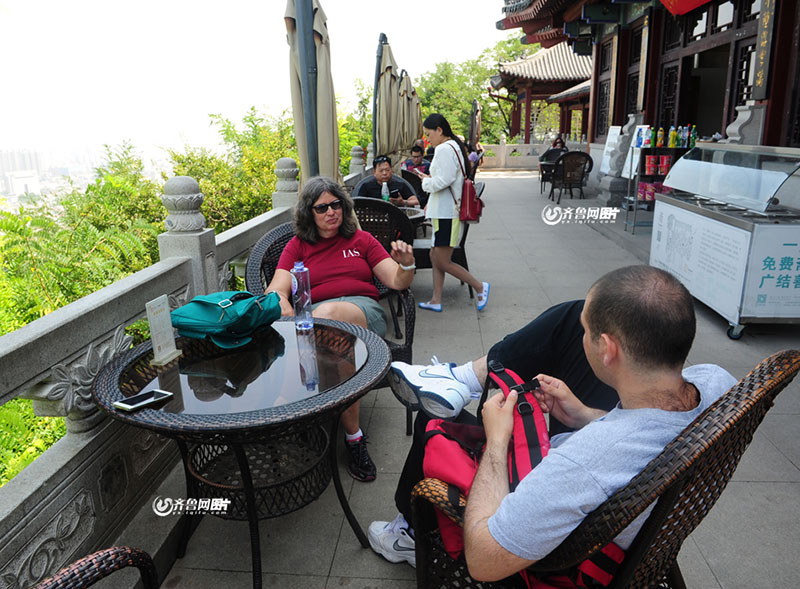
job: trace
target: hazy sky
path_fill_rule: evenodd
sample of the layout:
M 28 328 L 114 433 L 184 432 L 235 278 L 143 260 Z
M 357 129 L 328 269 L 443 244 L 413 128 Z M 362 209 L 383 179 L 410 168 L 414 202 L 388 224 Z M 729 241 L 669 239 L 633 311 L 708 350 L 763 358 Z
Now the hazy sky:
M 200 0 L 138 0 L 132 3 L 115 0 L 0 0 L 0 80 L 0 149 L 26 148 L 69 150 L 130 139 L 139 148 L 150 153 L 155 147 L 216 144 L 216 134 L 209 126 L 208 113 L 219 113 L 238 122 L 251 105 L 275 115 L 290 107 L 288 80 L 288 49 L 283 18 L 286 0 L 229 0 L 223 2 Z M 335 93 L 351 105 L 357 78 L 372 85 L 379 32 L 387 35 L 399 67 L 406 69 L 415 80 L 437 62 L 470 59 L 510 34 L 496 29 L 494 23 L 502 17 L 502 0 L 436 0 L 432 1 L 320 0 L 329 22 Z

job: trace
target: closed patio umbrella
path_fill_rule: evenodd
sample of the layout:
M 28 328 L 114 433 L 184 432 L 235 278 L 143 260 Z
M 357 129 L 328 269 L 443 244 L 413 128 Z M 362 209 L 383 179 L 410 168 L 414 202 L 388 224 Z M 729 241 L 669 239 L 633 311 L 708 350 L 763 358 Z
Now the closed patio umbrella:
M 421 103 L 415 89 L 412 84 L 410 77 L 404 69 L 400 85 L 401 119 L 401 150 L 409 150 L 415 140 L 422 137 Z
M 302 182 L 317 174 L 341 180 L 339 169 L 339 143 L 335 97 L 331 69 L 330 43 L 325 15 L 318 0 L 287 0 L 285 19 L 287 31 L 287 41 L 290 47 L 290 77 L 294 125 L 300 163 Z
M 481 131 L 481 126 L 482 108 L 475 98 L 473 99 L 472 106 L 472 110 L 470 120 L 469 134 L 468 141 L 474 146 L 480 141 Z
M 400 71 L 394 59 L 390 45 L 386 41 L 386 36 L 381 34 L 378 49 L 373 118 L 373 130 L 375 150 L 375 155 L 389 155 L 395 164 L 395 168 L 399 167 L 399 156 L 404 148 L 403 144 L 402 123 L 400 111 Z

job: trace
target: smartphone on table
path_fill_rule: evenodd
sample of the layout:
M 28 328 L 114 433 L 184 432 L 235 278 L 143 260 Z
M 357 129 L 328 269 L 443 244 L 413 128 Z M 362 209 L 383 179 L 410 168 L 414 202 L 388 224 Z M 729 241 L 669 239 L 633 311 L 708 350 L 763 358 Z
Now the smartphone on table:
M 158 388 L 112 403 L 115 408 L 125 411 L 135 411 L 167 400 L 173 398 L 173 393 Z

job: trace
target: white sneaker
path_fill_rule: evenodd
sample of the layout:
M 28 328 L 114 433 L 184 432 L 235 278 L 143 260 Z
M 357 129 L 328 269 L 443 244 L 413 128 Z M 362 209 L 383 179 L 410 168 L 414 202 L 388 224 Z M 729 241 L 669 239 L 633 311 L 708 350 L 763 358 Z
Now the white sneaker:
M 401 362 L 392 362 L 389 381 L 393 391 L 400 401 L 413 410 L 422 409 L 429 415 L 436 418 L 448 419 L 457 416 L 466 404 L 470 403 L 471 397 L 469 388 L 454 377 L 452 370 L 455 364 L 439 363 L 435 356 L 431 366 L 411 365 Z
M 373 521 L 368 528 L 368 536 L 371 547 L 374 551 L 393 563 L 408 562 L 412 567 L 416 567 L 415 548 L 415 540 L 409 535 L 407 523 L 401 513 L 392 522 L 380 521 Z

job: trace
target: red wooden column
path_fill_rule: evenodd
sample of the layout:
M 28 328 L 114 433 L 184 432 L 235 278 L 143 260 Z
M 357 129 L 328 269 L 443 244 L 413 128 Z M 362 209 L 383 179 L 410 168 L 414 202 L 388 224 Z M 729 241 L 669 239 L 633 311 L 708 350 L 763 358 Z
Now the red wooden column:
M 531 104 L 532 100 L 531 98 L 532 90 L 532 86 L 527 86 L 525 90 L 526 94 L 525 99 L 525 115 L 524 140 L 525 144 L 530 144 L 531 108 Z

